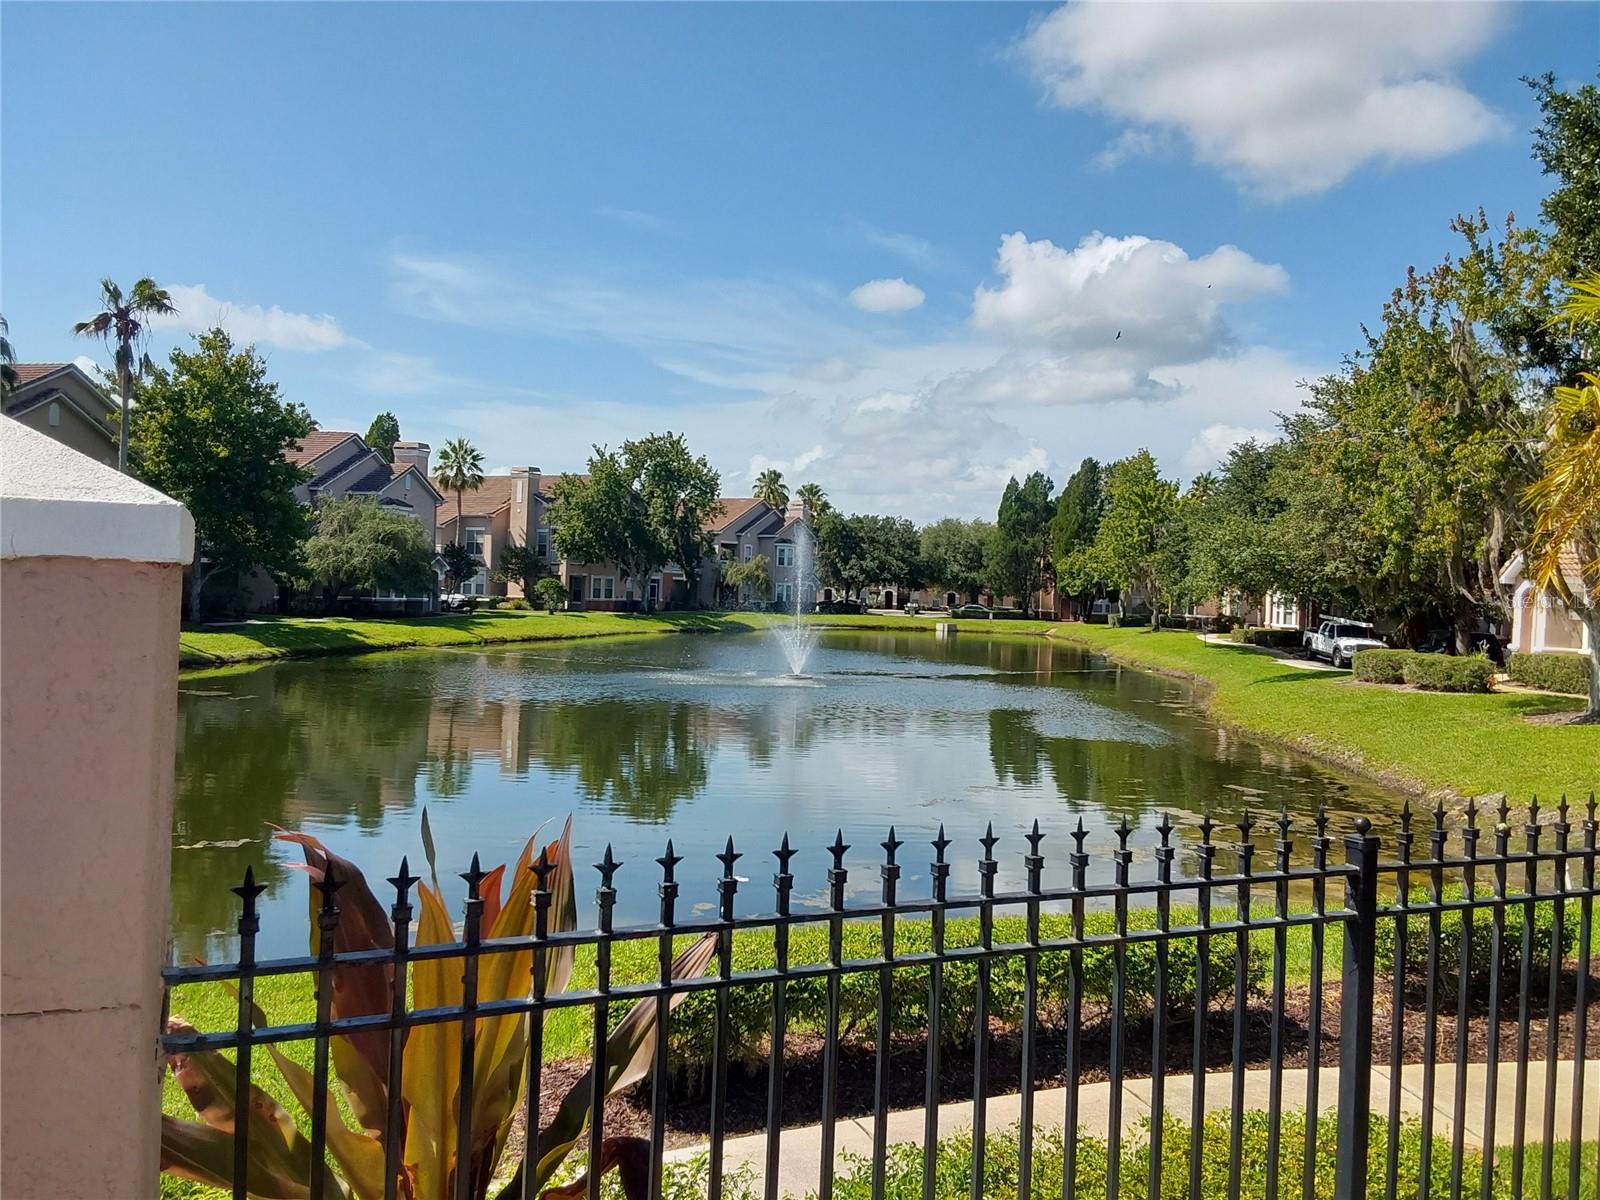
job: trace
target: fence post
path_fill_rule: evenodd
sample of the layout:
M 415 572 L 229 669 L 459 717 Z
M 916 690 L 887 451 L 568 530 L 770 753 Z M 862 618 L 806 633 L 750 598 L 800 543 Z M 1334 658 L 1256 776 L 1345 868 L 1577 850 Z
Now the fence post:
M 1354 834 L 1345 837 L 1346 861 L 1357 873 L 1347 880 L 1346 906 L 1354 915 L 1345 921 L 1345 930 L 1340 1005 L 1341 1039 L 1338 1081 L 1339 1092 L 1335 1200 L 1366 1200 L 1367 1182 L 1375 988 L 1375 937 L 1379 840 L 1371 834 L 1371 822 L 1363 817 L 1356 820 Z M 1307 1113 L 1307 1121 L 1315 1120 L 1316 1114 Z

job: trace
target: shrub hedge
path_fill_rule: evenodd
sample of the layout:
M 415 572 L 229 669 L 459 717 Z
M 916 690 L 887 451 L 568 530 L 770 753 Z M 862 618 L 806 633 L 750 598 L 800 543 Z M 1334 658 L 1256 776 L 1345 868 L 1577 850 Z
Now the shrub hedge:
M 1233 1160 L 1230 1115 L 1226 1110 L 1207 1113 L 1201 1127 L 1200 1196 L 1226 1196 L 1237 1168 L 1242 1195 L 1265 1196 L 1272 1118 L 1263 1110 L 1248 1110 L 1240 1122 L 1240 1159 Z M 1388 1122 L 1374 1114 L 1368 1119 L 1367 1174 L 1375 1195 L 1382 1180 L 1398 1195 L 1446 1195 L 1451 1191 L 1453 1158 L 1448 1137 L 1434 1134 L 1426 1179 L 1422 1173 L 1422 1129 L 1412 1118 L 1400 1125 L 1394 1171 L 1388 1170 Z M 1018 1195 L 1022 1146 L 1016 1126 L 986 1137 L 981 1193 L 990 1197 Z M 972 1190 L 973 1152 L 971 1134 L 952 1134 L 933 1146 L 936 1196 L 967 1196 Z M 1075 1136 L 1074 1194 L 1084 1200 L 1107 1200 L 1110 1148 L 1105 1139 L 1081 1132 Z M 920 1143 L 891 1143 L 885 1157 L 882 1194 L 894 1200 L 922 1196 L 925 1149 Z M 1064 1194 L 1065 1144 L 1061 1129 L 1045 1127 L 1034 1134 L 1031 1179 L 1034 1198 Z M 1150 1160 L 1149 1116 L 1136 1122 L 1120 1144 L 1120 1194 L 1130 1200 L 1146 1200 Z M 1277 1147 L 1282 1195 L 1299 1196 L 1308 1122 L 1302 1109 L 1282 1113 Z M 1164 1120 L 1162 1143 L 1162 1196 L 1187 1195 L 1191 1126 L 1170 1114 Z M 1329 1200 L 1334 1194 L 1338 1148 L 1337 1115 L 1330 1113 L 1315 1120 L 1311 1198 Z M 1496 1200 L 1530 1200 L 1540 1194 L 1540 1172 L 1531 1165 L 1523 1174 L 1521 1194 L 1512 1190 L 1512 1149 L 1501 1147 L 1490 1167 L 1490 1195 Z M 707 1194 L 708 1158 L 703 1155 L 669 1165 L 663 1200 L 682 1200 Z M 1592 1141 L 1577 1147 L 1557 1141 L 1552 1148 L 1552 1174 L 1565 1188 L 1571 1155 L 1579 1157 L 1579 1197 L 1596 1196 Z M 873 1164 L 860 1155 L 846 1154 L 846 1167 L 832 1185 L 836 1200 L 866 1200 L 875 1194 Z M 726 1200 L 753 1200 L 761 1194 L 754 1170 L 746 1165 L 723 1177 Z M 1481 1151 L 1469 1147 L 1463 1151 L 1460 1174 L 1476 1188 L 1482 1169 Z M 619 1200 L 623 1192 L 610 1175 L 605 1200 Z M 1528 1164 L 1541 1162 L 1542 1145 L 1527 1145 Z
M 1460 975 L 1463 911 L 1455 910 L 1440 913 L 1440 951 L 1435 980 L 1439 1003 L 1455 1004 Z M 1487 988 L 1493 973 L 1493 913 L 1488 907 L 1473 911 L 1468 996 L 1481 1005 L 1487 1000 Z M 1527 905 L 1514 901 L 1505 907 L 1500 963 L 1501 994 L 1514 997 L 1520 984 L 1523 934 Z M 1557 943 L 1553 904 L 1534 903 L 1530 953 L 1531 975 L 1541 989 L 1548 976 L 1552 948 Z M 1421 996 L 1426 984 L 1430 916 L 1407 917 L 1406 970 L 1408 990 Z M 1376 959 L 1380 978 L 1392 978 L 1395 960 L 1396 931 L 1401 919 L 1380 919 L 1376 933 Z M 1579 930 L 1575 912 L 1567 912 L 1561 928 L 1561 953 L 1563 957 L 1577 950 Z M 1462 899 L 1464 892 L 1459 885 L 1442 889 L 1445 901 Z M 1413 903 L 1427 903 L 1427 889 L 1412 889 Z M 1490 889 L 1486 883 L 1477 894 L 1486 895 Z
M 1297 630 L 1273 629 L 1235 626 L 1228 633 L 1229 639 L 1237 643 L 1272 648 L 1299 648 L 1302 644 L 1302 633 Z
M 1113 612 L 1107 615 L 1106 622 L 1110 627 L 1138 628 L 1147 627 L 1150 622 L 1148 614 L 1132 613 L 1124 615 Z
M 1401 684 L 1405 682 L 1404 673 L 1406 661 L 1415 656 L 1415 651 L 1366 649 L 1359 651 L 1353 656 L 1352 663 L 1354 677 L 1362 681 L 1387 684 Z
M 1488 658 L 1480 655 L 1462 656 L 1418 653 L 1403 661 L 1404 682 L 1420 689 L 1450 692 L 1489 692 L 1495 669 Z
M 1566 694 L 1587 695 L 1592 667 L 1588 658 L 1581 654 L 1552 652 L 1514 652 L 1508 657 L 1507 672 L 1513 680 L 1526 686 Z
M 691 993 L 675 1011 L 669 1041 L 680 1087 L 695 1094 L 708 1083 L 715 1019 L 715 994 L 706 991 Z M 766 1062 L 771 1022 L 770 987 L 730 988 L 730 1059 L 754 1070 Z M 948 1045 L 961 1046 L 971 1040 L 976 1006 L 976 963 L 957 959 L 945 963 L 941 1034 Z M 840 1026 L 844 1040 L 869 1041 L 876 1035 L 878 972 L 866 970 L 846 974 L 840 980 Z M 924 964 L 895 969 L 892 981 L 892 1033 L 912 1037 L 928 1031 L 928 966 Z M 786 998 L 790 1034 L 820 1032 L 825 1028 L 827 984 L 820 976 L 789 979 Z M 1005 955 L 992 962 L 989 1008 L 992 1018 L 1002 1022 L 1021 1021 L 1024 973 L 1021 955 Z M 1156 965 L 1155 943 L 1141 942 L 1125 946 L 1126 1011 L 1134 1015 L 1148 1014 Z M 1052 951 L 1039 954 L 1040 1016 L 1045 1021 L 1062 1018 L 1070 967 L 1069 951 Z M 1196 942 L 1187 937 L 1171 941 L 1167 965 L 1170 1002 L 1176 1011 L 1193 998 Z M 614 947 L 613 980 L 619 983 L 653 979 L 657 970 L 656 943 L 641 939 Z M 1109 944 L 1083 950 L 1083 994 L 1086 1004 L 1108 1003 L 1111 994 L 1114 954 Z M 761 930 L 735 935 L 731 962 L 734 973 L 771 968 L 775 958 L 771 931 Z M 790 967 L 827 961 L 827 925 L 794 926 L 790 940 Z M 874 959 L 881 952 L 878 924 L 851 920 L 843 926 L 842 960 Z M 1235 938 L 1218 935 L 1209 946 L 1209 986 L 1215 996 L 1233 989 Z M 897 923 L 895 949 L 899 955 L 930 950 L 933 927 L 926 919 Z M 1250 986 L 1259 987 L 1270 968 L 1270 941 L 1252 938 L 1248 959 Z M 951 918 L 946 927 L 946 948 L 975 945 L 979 934 L 975 918 Z M 994 919 L 995 944 L 1024 942 L 1027 927 L 1022 916 L 1005 916 Z M 1047 939 L 1070 935 L 1069 914 L 1042 914 L 1041 933 Z M 1086 913 L 1085 932 L 1091 936 L 1114 931 L 1111 913 Z M 1154 928 L 1154 909 L 1134 909 L 1128 915 L 1129 929 Z M 1173 906 L 1173 925 L 1196 923 L 1196 911 Z M 615 1025 L 627 1006 L 617 1005 L 610 1016 Z

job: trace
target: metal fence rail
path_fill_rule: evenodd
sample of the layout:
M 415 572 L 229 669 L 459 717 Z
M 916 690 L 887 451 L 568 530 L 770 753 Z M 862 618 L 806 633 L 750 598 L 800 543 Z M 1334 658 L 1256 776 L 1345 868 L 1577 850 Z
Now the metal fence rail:
M 1109 883 L 1091 883 L 1082 821 L 1066 858 L 1067 886 L 1048 886 L 1039 825 L 1024 835 L 1024 889 L 996 894 L 998 836 L 982 837 L 976 894 L 950 894 L 951 844 L 941 828 L 932 845 L 927 895 L 901 896 L 902 842 L 891 828 L 876 862 L 878 901 L 848 905 L 849 850 L 841 831 L 830 848 L 825 907 L 796 911 L 789 839 L 776 850 L 771 912 L 740 916 L 734 841 L 723 850 L 715 918 L 679 920 L 673 846 L 660 859 L 658 923 L 614 929 L 616 862 L 608 846 L 600 864 L 594 928 L 551 931 L 549 861 L 534 861 L 532 936 L 485 938 L 481 870 L 474 859 L 458 943 L 413 945 L 412 876 L 403 862 L 387 917 L 393 948 L 336 953 L 341 884 L 331 869 L 321 881 L 317 956 L 256 961 L 259 886 L 249 874 L 241 888 L 238 962 L 167 968 L 168 988 L 220 980 L 238 988 L 238 1021 L 232 1030 L 167 1032 L 162 1046 L 169 1055 L 232 1050 L 236 1095 L 246 1096 L 263 1047 L 313 1042 L 308 1194 L 328 1195 L 330 1056 L 338 1038 L 386 1036 L 390 1063 L 383 1195 L 412 1195 L 402 1162 L 401 1048 L 417 1030 L 444 1022 L 459 1030 L 458 1145 L 467 1145 L 475 1103 L 474 1038 L 490 1019 L 525 1016 L 529 1050 L 522 1087 L 530 1145 L 539 1150 L 544 1014 L 571 1008 L 592 1014 L 592 1119 L 584 1136 L 591 1164 L 601 1161 L 606 1140 L 603 1059 L 613 1010 L 642 1000 L 653 1006 L 659 1028 L 649 1069 L 648 1195 L 662 1195 L 673 997 L 712 993 L 707 1194 L 723 1195 L 733 994 L 755 987 L 770 997 L 764 1192 L 779 1196 L 790 988 L 820 980 L 825 989 L 821 1052 L 819 1197 L 833 1196 L 841 1061 L 841 982 L 851 976 L 877 980 L 873 1049 L 870 1194 L 883 1196 L 894 1073 L 925 1073 L 923 1197 L 938 1196 L 933 1147 L 940 1137 L 942 1087 L 951 1054 L 971 1056 L 971 1198 L 983 1200 L 997 963 L 1021 960 L 1020 1045 L 1018 1195 L 1033 1197 L 1041 1010 L 1048 1007 L 1064 1044 L 1064 1127 L 1078 1128 L 1086 1025 L 1104 1025 L 1110 1078 L 1105 1194 L 1171 1195 L 1167 1072 L 1180 1022 L 1192 1022 L 1186 1195 L 1205 1196 L 1203 1109 L 1218 1015 L 1230 1018 L 1227 1200 L 1241 1196 L 1251 1007 L 1269 1012 L 1266 1194 L 1318 1195 L 1318 1127 L 1308 1118 L 1298 1161 L 1282 1161 L 1290 934 L 1308 930 L 1311 982 L 1305 994 L 1305 1112 L 1321 1109 L 1330 999 L 1338 1004 L 1337 1128 L 1333 1191 L 1338 1200 L 1398 1196 L 1407 1012 L 1421 1025 L 1421 1177 L 1426 1197 L 1437 1135 L 1449 1140 L 1451 1197 L 1503 1195 L 1507 1165 L 1512 1196 L 1578 1197 L 1600 1164 L 1591 1143 L 1600 1141 L 1600 1113 L 1584 1111 L 1597 822 L 1591 795 L 1575 846 L 1568 808 L 1528 809 L 1515 850 L 1509 810 L 1486 832 L 1473 808 L 1458 829 L 1435 807 L 1421 848 L 1407 807 L 1388 859 L 1364 817 L 1339 839 L 1339 863 L 1322 813 L 1309 833 L 1310 862 L 1297 864 L 1289 816 L 1261 826 L 1247 814 L 1223 842 L 1207 817 L 1195 842 L 1179 845 L 1170 819 L 1161 818 L 1152 878 L 1134 879 L 1127 822 L 1118 827 Z M 1148 1178 L 1123 1179 L 1124 1084 L 1135 1032 L 1150 1055 Z M 315 980 L 316 1016 L 312 1023 L 260 1025 L 252 1015 L 255 980 L 297 973 Z M 332 1012 L 335 969 L 376 965 L 392 970 L 392 988 L 382 1009 L 337 1019 Z M 890 1014 L 897 971 L 926 970 L 927 1035 L 921 1049 L 897 1048 Z M 460 960 L 462 1003 L 413 1008 L 407 978 L 419 962 Z M 595 961 L 594 987 L 557 993 L 546 990 L 543 962 L 561 947 L 588 947 Z M 530 984 L 508 999 L 481 999 L 478 979 L 497 955 L 532 953 Z M 947 970 L 969 963 L 976 976 L 970 1036 L 955 1038 L 945 1025 Z M 613 950 L 639 940 L 654 943 L 659 970 L 650 981 L 614 981 Z M 674 941 L 709 934 L 717 945 L 706 975 L 673 978 Z M 1528 1145 L 1531 1037 L 1543 1026 L 1542 1138 Z M 772 937 L 771 966 L 734 971 L 733 939 L 751 931 Z M 1131 1016 L 1130 955 L 1149 946 L 1148 1021 Z M 1482 1113 L 1469 1110 L 1470 1029 L 1484 1016 Z M 1085 957 L 1110 952 L 1109 994 L 1097 1004 L 1085 992 Z M 877 954 L 844 958 L 846 922 L 877 924 Z M 793 934 L 814 926 L 827 936 L 822 962 L 790 962 Z M 233 1196 L 246 1197 L 250 1121 L 234 1131 Z M 1480 1177 L 1466 1179 L 1468 1119 L 1483 1119 Z M 929 923 L 928 950 L 897 949 L 897 932 L 908 919 Z M 1509 1162 L 1493 1150 L 1500 1107 L 1509 1101 L 1515 1116 Z M 947 945 L 949 920 L 966 911 L 977 916 L 973 945 Z M 1078 1138 L 1063 1140 L 1063 1198 L 1075 1197 Z M 1192 987 L 1174 990 L 1174 949 L 1192 947 Z M 483 1195 L 488 1182 L 457 1171 L 452 1188 L 459 1200 Z M 1451 1068 L 1450 1120 L 1436 1120 L 1440 1067 Z M 1387 1094 L 1373 1096 L 1374 1054 L 1381 1050 L 1389 1062 Z M 1023 939 L 997 941 L 996 919 L 1020 914 Z M 1570 1095 L 1557 1095 L 1562 1042 L 1571 1043 Z M 1261 988 L 1252 983 L 1253 948 L 1271 942 Z M 1454 1004 L 1454 1048 L 1440 1047 L 1439 1024 Z M 1066 958 L 1061 987 L 1040 971 L 1049 956 Z M 1502 1044 L 1500 1015 L 1516 1003 L 1513 1044 Z M 1511 1097 L 1499 1095 L 1500 1063 L 1516 1064 Z M 1368 1146 L 1373 1115 L 1387 1118 L 1385 1144 Z M 1231 987 L 1212 979 L 1213 966 L 1231 953 Z M 1553 1149 L 1559 1137 L 1573 1144 L 1561 1173 Z M 520 1173 L 520 1195 L 536 1197 L 531 1171 Z M 1337 983 L 1323 980 L 1332 953 L 1340 963 Z M 588 1174 L 587 1195 L 600 1196 L 599 1171 Z M 1563 1097 L 1571 1120 L 1555 1127 Z M 1391 962 L 1380 974 L 1380 939 Z

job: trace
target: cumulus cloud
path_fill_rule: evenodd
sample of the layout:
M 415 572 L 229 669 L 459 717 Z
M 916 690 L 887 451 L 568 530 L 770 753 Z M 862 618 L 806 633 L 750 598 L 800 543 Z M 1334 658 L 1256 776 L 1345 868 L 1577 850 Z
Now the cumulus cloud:
M 1018 232 L 1003 236 L 995 268 L 1005 281 L 998 288 L 979 286 L 974 295 L 973 322 L 978 329 L 1068 352 L 1099 369 L 1143 369 L 1194 361 L 1226 349 L 1231 337 L 1221 314 L 1222 304 L 1284 291 L 1289 279 L 1281 267 L 1262 263 L 1234 246 L 1222 246 L 1193 260 L 1179 245 L 1140 236 L 1111 237 L 1095 231 L 1069 250 Z
M 1428 160 L 1452 154 L 1503 132 L 1507 123 L 1458 82 L 1455 72 L 1487 47 L 1505 23 L 1501 6 L 1486 4 L 1387 3 L 1117 4 L 1091 1 L 1066 5 L 1033 24 L 1016 49 L 1022 61 L 1057 106 L 1097 110 L 1131 126 L 1100 158 L 1104 165 L 1150 149 L 1161 134 L 1186 138 L 1198 160 L 1222 170 L 1248 191 L 1273 200 L 1326 191 L 1366 164 Z
M 856 307 L 869 313 L 897 313 L 917 308 L 924 302 L 925 294 L 922 289 L 899 277 L 869 281 L 850 291 L 849 298 Z
M 1206 426 L 1199 431 L 1184 452 L 1181 461 L 1191 476 L 1218 466 L 1235 446 L 1248 441 L 1265 442 L 1276 440 L 1277 434 L 1274 430 L 1263 428 L 1249 428 L 1218 423 Z
M 213 297 L 204 284 L 180 284 L 167 287 L 177 313 L 152 319 L 151 328 L 172 329 L 197 333 L 221 326 L 237 343 L 273 346 L 283 350 L 312 353 L 335 349 L 354 343 L 334 316 L 291 312 L 277 306 L 266 307 Z

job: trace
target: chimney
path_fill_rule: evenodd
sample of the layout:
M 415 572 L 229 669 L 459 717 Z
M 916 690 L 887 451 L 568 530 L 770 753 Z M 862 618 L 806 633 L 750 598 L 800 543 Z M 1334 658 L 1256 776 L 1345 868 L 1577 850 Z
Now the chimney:
M 789 499 L 784 515 L 786 524 L 803 517 L 805 512 L 805 507 L 802 501 L 795 499 Z
M 396 465 L 415 465 L 424 476 L 429 475 L 430 457 L 430 447 L 427 443 L 414 441 L 399 441 L 394 445 L 393 458 Z

